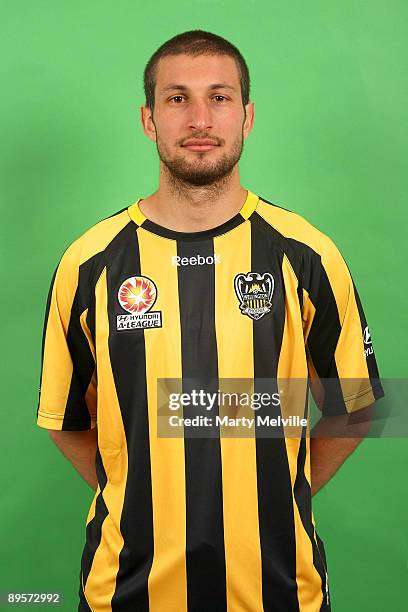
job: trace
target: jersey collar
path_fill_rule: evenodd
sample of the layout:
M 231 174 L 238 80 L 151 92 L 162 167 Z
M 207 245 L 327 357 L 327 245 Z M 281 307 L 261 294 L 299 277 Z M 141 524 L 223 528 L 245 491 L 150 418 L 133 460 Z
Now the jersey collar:
M 249 190 L 247 190 L 247 195 L 242 207 L 236 215 L 222 224 L 213 228 L 197 232 L 181 232 L 169 229 L 159 225 L 145 217 L 140 208 L 138 203 L 143 199 L 140 198 L 128 207 L 128 213 L 131 219 L 139 226 L 154 233 L 168 238 L 192 240 L 208 238 L 225 233 L 243 222 L 248 220 L 252 214 L 256 209 L 259 200 L 258 196 Z

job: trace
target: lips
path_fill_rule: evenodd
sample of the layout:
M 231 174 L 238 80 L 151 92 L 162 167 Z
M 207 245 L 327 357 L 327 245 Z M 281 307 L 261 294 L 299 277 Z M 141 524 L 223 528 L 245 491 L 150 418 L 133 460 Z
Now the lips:
M 210 150 L 218 145 L 214 140 L 208 139 L 187 139 L 182 146 L 191 150 L 200 151 L 205 151 Z

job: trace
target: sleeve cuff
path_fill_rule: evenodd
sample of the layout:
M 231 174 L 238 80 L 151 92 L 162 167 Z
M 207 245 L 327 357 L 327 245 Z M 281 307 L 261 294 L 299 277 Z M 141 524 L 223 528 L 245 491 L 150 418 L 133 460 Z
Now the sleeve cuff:
M 338 399 L 328 399 L 323 402 L 323 405 L 320 409 L 325 416 L 338 415 L 355 412 L 359 410 L 367 407 L 385 395 L 383 388 L 379 379 L 375 379 L 369 387 L 359 391 L 358 393 L 351 395 L 344 396 Z
M 64 417 L 60 415 L 52 415 L 49 413 L 38 412 L 36 423 L 39 427 L 59 431 L 69 431 L 83 431 L 95 428 L 97 424 L 96 416 L 90 416 L 90 420 L 84 421 L 85 420 L 68 419 L 64 419 Z

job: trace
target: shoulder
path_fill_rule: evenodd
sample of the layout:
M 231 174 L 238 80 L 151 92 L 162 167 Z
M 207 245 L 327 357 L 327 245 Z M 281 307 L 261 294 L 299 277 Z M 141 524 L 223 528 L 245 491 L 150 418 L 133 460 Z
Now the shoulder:
M 292 211 L 279 206 L 259 196 L 259 201 L 256 210 L 260 217 L 277 231 L 285 238 L 290 241 L 291 247 L 301 255 L 307 254 L 313 259 L 319 258 L 323 264 L 330 265 L 330 262 L 342 263 L 342 257 L 338 248 L 331 238 L 298 213 Z
M 74 296 L 77 292 L 79 303 L 86 303 L 89 299 L 90 291 L 95 285 L 105 265 L 104 251 L 115 238 L 131 221 L 126 207 L 110 216 L 99 221 L 70 243 L 60 257 L 55 269 L 51 286 L 55 285 L 56 290 L 59 300 L 71 304 Z
M 96 223 L 71 242 L 64 252 L 61 258 L 61 262 L 63 262 L 67 265 L 73 265 L 80 266 L 103 252 L 111 241 L 118 235 L 125 226 L 132 222 L 128 214 L 126 207 L 108 217 L 103 219 Z
M 256 211 L 264 220 L 283 236 L 288 245 L 288 250 L 295 254 L 293 259 L 300 266 L 294 270 L 299 272 L 299 283 L 311 294 L 317 296 L 319 286 L 325 288 L 326 292 L 333 292 L 343 314 L 343 304 L 347 303 L 352 284 L 351 273 L 346 262 L 338 248 L 331 238 L 299 214 L 275 205 L 260 197 Z
M 305 218 L 299 214 L 275 204 L 260 196 L 256 211 L 265 221 L 285 237 L 298 242 L 299 246 L 304 245 L 314 251 L 321 256 L 332 249 L 337 248 L 331 238 L 320 230 Z

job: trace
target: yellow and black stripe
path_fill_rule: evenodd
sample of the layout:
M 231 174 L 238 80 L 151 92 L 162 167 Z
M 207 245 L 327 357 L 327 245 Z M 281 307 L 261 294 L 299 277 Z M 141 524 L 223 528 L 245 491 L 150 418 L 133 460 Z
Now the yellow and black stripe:
M 276 206 L 249 191 L 242 209 L 230 220 L 214 229 L 191 233 L 169 231 L 144 217 L 137 202 L 93 226 L 64 252 L 53 275 L 46 306 L 41 361 L 41 383 L 37 417 L 39 427 L 70 431 L 98 428 L 96 464 L 98 486 L 86 520 L 86 541 L 81 562 L 79 598 L 81 610 L 183 612 L 203 610 L 224 611 L 312 612 L 329 610 L 326 559 L 323 541 L 316 532 L 311 500 L 310 447 L 307 426 L 299 431 L 299 437 L 288 437 L 282 427 L 273 438 L 256 426 L 251 437 L 226 437 L 214 426 L 208 436 L 158 437 L 157 382 L 160 378 L 180 379 L 183 393 L 198 388 L 216 392 L 226 379 L 253 379 L 255 392 L 277 392 L 279 380 L 312 378 L 315 397 L 323 414 L 336 414 L 361 409 L 383 395 L 373 351 L 365 355 L 363 333 L 367 324 L 351 274 L 332 241 L 296 214 Z M 161 312 L 161 326 L 117 330 L 117 316 L 126 313 L 118 299 L 118 291 L 125 279 L 142 276 L 152 280 L 158 292 L 152 311 Z M 273 275 L 274 285 L 269 312 L 256 319 L 241 311 L 234 285 L 235 276 L 253 271 Z M 285 407 L 261 407 L 257 414 L 279 416 Z M 267 304 L 255 296 L 247 305 L 256 308 Z M 173 266 L 176 257 L 185 264 Z M 309 416 L 306 400 L 303 415 Z M 185 407 L 184 416 L 194 415 Z

